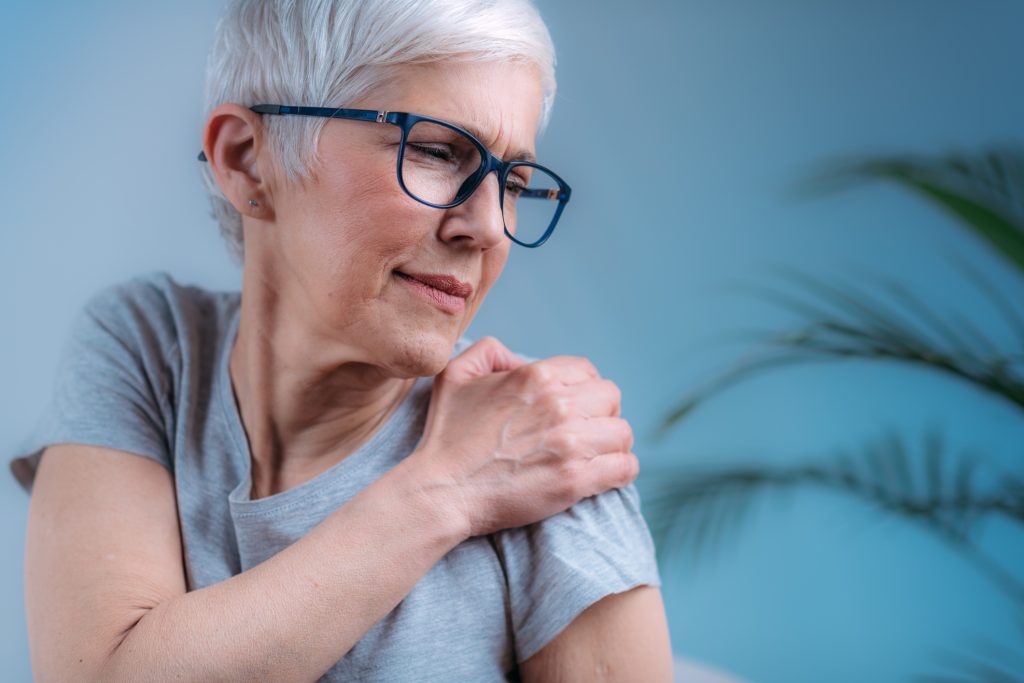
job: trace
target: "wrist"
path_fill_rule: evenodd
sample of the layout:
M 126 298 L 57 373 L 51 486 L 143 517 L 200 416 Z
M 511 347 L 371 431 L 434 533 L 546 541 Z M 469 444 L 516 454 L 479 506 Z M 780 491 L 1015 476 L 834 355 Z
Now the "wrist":
M 454 481 L 429 463 L 433 460 L 417 450 L 397 465 L 385 475 L 390 481 L 396 495 L 418 515 L 427 520 L 438 535 L 438 541 L 449 543 L 452 548 L 471 536 L 471 525 L 463 505 L 461 496 Z

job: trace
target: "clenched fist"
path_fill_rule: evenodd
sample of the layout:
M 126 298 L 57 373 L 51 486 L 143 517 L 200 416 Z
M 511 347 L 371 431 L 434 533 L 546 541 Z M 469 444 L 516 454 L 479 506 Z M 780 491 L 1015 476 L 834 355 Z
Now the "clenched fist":
M 562 355 L 528 364 L 490 336 L 471 345 L 436 377 L 423 436 L 408 460 L 425 486 L 443 488 L 442 499 L 463 524 L 466 538 L 529 524 L 559 513 L 582 499 L 632 482 L 639 472 L 639 463 L 632 451 L 633 437 L 630 425 L 620 417 L 621 394 L 615 383 L 602 378 L 586 358 Z

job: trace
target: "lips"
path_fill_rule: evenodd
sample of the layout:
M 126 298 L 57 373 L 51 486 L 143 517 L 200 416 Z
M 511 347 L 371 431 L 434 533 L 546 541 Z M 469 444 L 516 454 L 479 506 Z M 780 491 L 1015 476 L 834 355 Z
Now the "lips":
M 472 293 L 473 289 L 471 285 L 460 280 L 454 276 L 442 274 L 425 274 L 407 273 L 400 271 L 395 271 L 399 275 L 417 281 L 447 294 L 464 299 L 468 298 Z

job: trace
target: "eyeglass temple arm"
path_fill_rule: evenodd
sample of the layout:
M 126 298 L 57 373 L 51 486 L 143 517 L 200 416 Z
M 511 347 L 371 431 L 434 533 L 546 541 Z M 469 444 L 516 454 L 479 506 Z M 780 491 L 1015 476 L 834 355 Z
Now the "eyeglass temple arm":
M 251 111 L 262 114 L 279 115 L 295 115 L 356 120 L 375 121 L 381 123 L 386 122 L 388 112 L 384 111 L 357 109 L 279 105 L 260 104 L 250 107 Z M 202 150 L 197 156 L 198 160 L 204 162 L 208 160 L 205 154 Z
M 567 193 L 554 189 L 540 189 L 524 188 L 520 190 L 520 198 L 527 198 L 553 200 L 567 200 L 569 196 Z

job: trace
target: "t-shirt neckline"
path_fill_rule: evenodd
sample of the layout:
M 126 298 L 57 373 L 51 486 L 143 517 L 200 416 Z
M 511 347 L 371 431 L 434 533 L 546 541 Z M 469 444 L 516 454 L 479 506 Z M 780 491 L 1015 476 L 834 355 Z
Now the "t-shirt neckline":
M 281 506 L 288 506 L 319 491 L 341 476 L 343 472 L 358 465 L 368 455 L 381 450 L 385 441 L 389 440 L 396 425 L 409 424 L 409 414 L 416 405 L 415 397 L 423 390 L 423 384 L 430 381 L 431 377 L 419 377 L 403 399 L 401 403 L 365 443 L 337 463 L 310 479 L 284 491 L 255 500 L 251 499 L 252 455 L 243 425 L 230 376 L 230 353 L 237 336 L 240 319 L 240 304 L 231 317 L 218 365 L 218 378 L 221 408 L 236 457 L 240 460 L 238 469 L 242 474 L 240 482 L 229 494 L 229 501 L 237 514 L 262 514 L 280 510 Z

